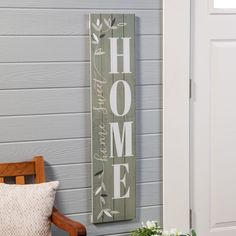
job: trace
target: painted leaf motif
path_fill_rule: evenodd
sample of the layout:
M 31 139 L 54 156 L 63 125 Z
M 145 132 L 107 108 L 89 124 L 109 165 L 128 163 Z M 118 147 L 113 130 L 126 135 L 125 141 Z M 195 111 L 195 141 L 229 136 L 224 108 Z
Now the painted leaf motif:
M 97 32 L 98 30 L 97 24 L 96 26 L 93 22 L 92 24 L 93 27 Z
M 98 176 L 99 179 L 103 176 L 104 172 L 102 173 Z
M 106 188 L 104 183 L 102 181 L 101 186 L 104 191 L 106 191 Z
M 103 24 L 100 24 L 98 30 L 101 31 Z
M 101 25 L 100 24 L 100 19 L 98 18 L 96 22 L 97 26 Z
M 99 187 L 98 188 L 95 193 L 95 196 L 99 194 L 101 192 L 102 188 L 101 186 Z
M 101 196 L 100 198 L 101 202 L 105 205 L 105 199 Z
M 98 220 L 102 217 L 103 213 L 103 210 L 101 210 L 97 217 L 97 221 Z
M 123 22 L 125 23 L 121 23 L 121 22 L 117 24 L 118 27 L 122 27 L 127 25 L 127 23 Z
M 104 20 L 104 21 L 108 28 L 111 28 L 111 19 L 109 17 L 108 21 L 105 17 Z
M 109 213 L 110 209 L 105 209 L 103 210 L 104 212 L 108 217 L 112 217 L 113 216 Z
M 117 211 L 112 211 L 109 213 L 114 214 L 119 214 L 121 212 Z
M 97 25 L 93 23 L 92 24 L 92 25 L 95 30 L 99 32 L 100 31 L 101 31 L 103 24 Z
M 99 31 L 99 27 L 93 23 L 92 24 L 93 28 L 97 31 Z
M 96 41 L 100 41 L 99 40 L 97 36 L 94 32 L 93 35 L 93 36 Z
M 116 18 L 114 18 L 111 23 L 111 26 L 113 26 L 116 20 Z
M 105 37 L 105 34 L 101 34 L 100 37 L 101 38 Z
M 96 176 L 97 176 L 103 173 L 103 170 L 102 170 L 98 171 L 98 172 L 93 175 Z
M 99 40 L 96 34 L 94 33 L 92 34 L 93 42 L 98 44 L 99 42 Z
M 101 194 L 102 197 L 107 197 L 109 195 L 105 194 Z
M 95 42 L 94 34 L 95 36 L 94 32 L 91 36 L 92 40 L 94 40 Z

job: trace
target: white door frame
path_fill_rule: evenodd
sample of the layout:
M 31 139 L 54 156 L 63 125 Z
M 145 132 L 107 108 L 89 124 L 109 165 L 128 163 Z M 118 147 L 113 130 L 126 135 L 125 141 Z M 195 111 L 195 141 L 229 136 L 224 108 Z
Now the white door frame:
M 190 228 L 189 216 L 190 204 L 190 181 L 189 134 L 189 103 L 190 69 L 190 0 L 163 0 L 163 88 L 163 225 L 165 229 L 177 228 L 183 232 L 188 232 Z

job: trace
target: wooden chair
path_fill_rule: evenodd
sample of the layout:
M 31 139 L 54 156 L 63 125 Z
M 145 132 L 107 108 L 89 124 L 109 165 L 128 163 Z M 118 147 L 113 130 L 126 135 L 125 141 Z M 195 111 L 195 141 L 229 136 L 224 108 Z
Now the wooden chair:
M 33 176 L 34 178 L 34 182 L 37 183 L 41 183 L 45 182 L 44 161 L 43 157 L 41 156 L 37 156 L 39 157 L 34 157 L 32 161 L 27 162 L 11 163 L 0 163 L 0 183 L 4 183 L 4 180 L 8 177 L 15 177 L 16 184 L 25 184 L 25 177 L 28 176 Z M 51 222 L 57 226 L 59 228 L 65 231 L 71 236 L 86 236 L 86 230 L 85 226 L 81 224 L 66 217 L 62 214 L 55 208 L 53 208 L 53 210 L 51 218 Z

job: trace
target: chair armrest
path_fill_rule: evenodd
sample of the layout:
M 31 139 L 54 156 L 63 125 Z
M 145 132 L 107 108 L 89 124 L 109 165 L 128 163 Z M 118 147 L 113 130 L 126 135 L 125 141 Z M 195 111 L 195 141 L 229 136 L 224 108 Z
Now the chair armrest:
M 59 228 L 67 232 L 71 236 L 85 236 L 87 235 L 85 226 L 84 225 L 79 223 L 79 222 L 74 221 L 60 213 L 56 208 L 53 208 L 53 210 L 51 218 L 52 223 L 56 225 Z

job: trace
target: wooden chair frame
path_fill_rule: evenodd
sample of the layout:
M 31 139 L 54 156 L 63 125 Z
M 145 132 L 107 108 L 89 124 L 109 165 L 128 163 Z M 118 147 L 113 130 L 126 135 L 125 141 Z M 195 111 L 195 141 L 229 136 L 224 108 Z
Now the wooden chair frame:
M 16 184 L 25 184 L 25 177 L 28 176 L 34 176 L 35 183 L 41 183 L 45 182 L 44 160 L 42 156 L 36 156 L 38 157 L 34 157 L 32 161 L 15 163 L 0 163 L 0 183 L 4 183 L 5 178 L 8 177 L 15 177 L 16 179 Z M 59 228 L 65 231 L 71 236 L 86 236 L 86 229 L 84 225 L 78 222 L 72 220 L 62 214 L 54 207 L 53 210 L 51 217 L 51 222 L 57 226 Z

